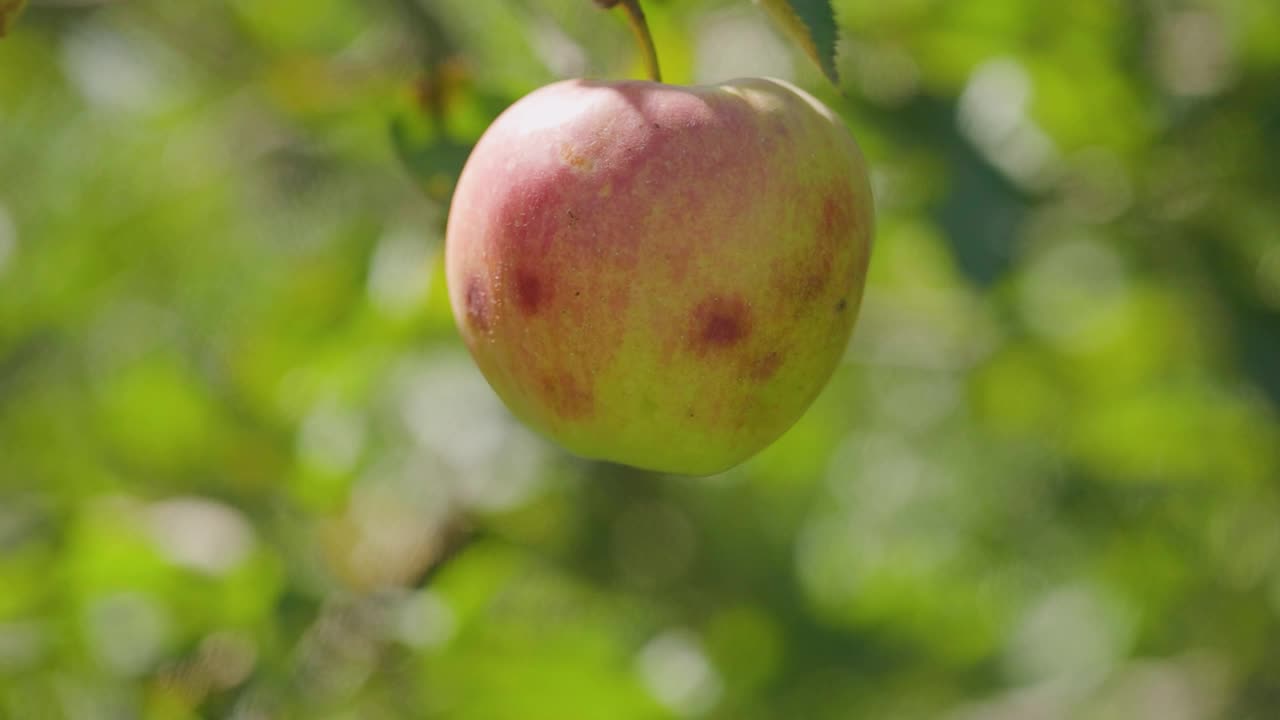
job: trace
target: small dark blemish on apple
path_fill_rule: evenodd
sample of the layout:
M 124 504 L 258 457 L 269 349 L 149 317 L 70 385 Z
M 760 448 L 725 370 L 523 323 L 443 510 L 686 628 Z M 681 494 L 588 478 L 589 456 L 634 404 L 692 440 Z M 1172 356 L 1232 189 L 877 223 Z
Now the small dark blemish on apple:
M 584 419 L 594 413 L 594 394 L 590 388 L 586 387 L 568 372 L 562 371 L 557 373 L 543 375 L 541 379 L 541 388 L 549 405 L 561 419 L 570 420 Z
M 783 357 L 778 351 L 772 351 L 757 359 L 752 365 L 750 369 L 750 374 L 753 379 L 762 382 L 769 380 L 777 373 L 781 366 L 783 361 Z
M 491 328 L 489 298 L 480 278 L 473 277 L 468 280 L 465 297 L 465 311 L 467 320 L 471 327 L 480 332 L 486 332 Z
M 836 305 L 835 308 L 837 312 L 843 312 L 847 307 L 847 298 L 841 298 Z
M 690 334 L 692 349 L 699 355 L 712 351 L 732 348 L 749 336 L 752 330 L 750 308 L 742 298 L 713 295 L 706 298 L 695 307 L 692 314 L 692 326 Z
M 527 271 L 521 270 L 516 272 L 515 277 L 516 300 L 519 307 L 526 315 L 535 315 L 549 299 L 549 287 L 536 275 Z
M 822 211 L 822 225 L 821 229 L 824 234 L 831 235 L 836 231 L 839 223 L 840 213 L 838 201 L 833 194 L 825 198 Z
M 569 225 L 576 224 L 577 218 L 576 214 L 570 209 L 566 211 L 569 219 Z
M 844 183 L 839 183 L 831 188 L 830 192 L 825 196 L 822 210 L 821 231 L 828 235 L 842 238 L 852 234 L 855 222 L 849 203 L 851 190 Z
M 817 272 L 807 275 L 801 279 L 798 289 L 798 295 L 802 301 L 808 302 L 817 298 L 821 295 L 827 284 L 828 280 L 828 270 L 824 267 Z

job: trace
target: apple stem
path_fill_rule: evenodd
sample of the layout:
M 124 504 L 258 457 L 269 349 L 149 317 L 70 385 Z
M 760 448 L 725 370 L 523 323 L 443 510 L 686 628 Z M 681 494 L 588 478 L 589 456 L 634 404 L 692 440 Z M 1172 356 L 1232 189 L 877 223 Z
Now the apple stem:
M 596 4 L 602 8 L 610 9 L 621 3 L 626 13 L 628 22 L 641 47 L 648 75 L 655 82 L 661 82 L 661 74 L 656 49 L 643 11 L 639 0 L 595 0 Z

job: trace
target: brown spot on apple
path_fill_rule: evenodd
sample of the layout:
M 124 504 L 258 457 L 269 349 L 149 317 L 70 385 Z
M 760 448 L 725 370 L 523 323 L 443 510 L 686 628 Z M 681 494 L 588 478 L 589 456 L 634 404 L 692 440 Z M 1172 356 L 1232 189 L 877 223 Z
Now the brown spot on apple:
M 835 190 L 825 198 L 822 212 L 821 231 L 824 236 L 840 235 L 847 231 L 848 219 L 848 213 L 841 202 L 840 191 Z
M 751 366 L 749 372 L 751 378 L 760 382 L 765 382 L 772 378 L 777 373 L 781 366 L 783 361 L 783 355 L 776 351 L 771 351 L 766 354 L 756 359 Z
M 801 301 L 806 302 L 812 301 L 820 296 L 828 283 L 829 277 L 829 268 L 824 268 L 802 277 L 799 282 L 796 288 L 797 295 Z
M 472 276 L 467 283 L 465 297 L 465 313 L 468 324 L 474 329 L 482 333 L 488 332 L 491 327 L 491 309 L 488 294 L 480 278 Z
M 837 273 L 837 267 L 843 267 L 844 250 L 853 231 L 848 187 L 838 184 L 811 206 L 814 220 L 812 244 L 788 260 L 776 258 L 771 263 L 771 284 L 778 293 L 788 300 L 796 317 L 811 311 L 813 304 L 825 298 Z
M 823 259 L 829 262 L 835 249 L 847 240 L 851 230 L 849 209 L 847 205 L 849 198 L 843 196 L 839 190 L 828 195 L 825 199 L 822 207 L 818 241 L 818 246 L 824 255 Z
M 572 169 L 579 172 L 589 172 L 594 169 L 595 162 L 589 157 L 585 155 L 569 144 L 561 145 L 560 155 L 563 162 Z
M 563 420 L 581 420 L 594 414 L 594 394 L 591 388 L 580 381 L 567 371 L 546 373 L 541 377 L 540 388 L 548 406 Z
M 733 296 L 711 295 L 704 299 L 692 310 L 689 334 L 691 348 L 697 355 L 704 355 L 709 352 L 733 348 L 752 333 L 752 322 L 750 309 L 746 301 L 739 297 Z
M 515 291 L 517 305 L 525 315 L 535 315 L 550 298 L 550 286 L 537 275 L 527 270 L 518 270 L 515 274 Z

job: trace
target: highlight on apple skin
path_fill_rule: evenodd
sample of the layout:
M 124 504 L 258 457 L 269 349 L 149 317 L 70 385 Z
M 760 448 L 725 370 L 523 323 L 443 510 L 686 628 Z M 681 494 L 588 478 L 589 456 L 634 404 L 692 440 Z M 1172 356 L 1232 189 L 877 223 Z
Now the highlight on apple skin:
M 569 80 L 542 87 L 515 103 L 493 123 L 473 150 L 456 187 L 447 223 L 446 268 L 450 299 L 459 331 L 484 377 L 516 416 L 576 454 L 656 471 L 705 476 L 736 466 L 773 442 L 799 419 L 830 379 L 848 343 L 862 298 L 874 227 L 872 196 L 863 154 L 843 123 L 815 98 L 783 81 L 753 77 L 711 86 L 684 87 L 642 81 L 604 82 Z

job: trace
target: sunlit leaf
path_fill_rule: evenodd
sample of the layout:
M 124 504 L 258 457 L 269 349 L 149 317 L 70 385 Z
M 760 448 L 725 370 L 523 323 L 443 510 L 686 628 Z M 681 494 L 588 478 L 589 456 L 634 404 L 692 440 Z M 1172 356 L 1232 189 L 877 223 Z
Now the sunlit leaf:
M 835 62 L 837 49 L 838 29 L 830 0 L 759 0 L 786 34 L 803 49 L 806 55 L 816 63 L 826 77 L 834 84 L 838 84 L 838 74 Z

